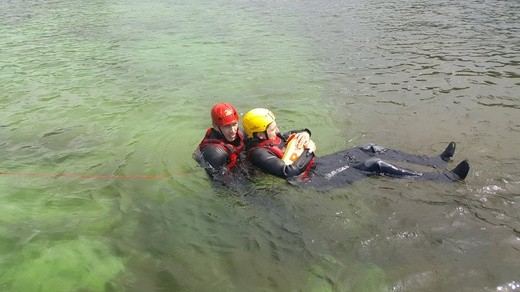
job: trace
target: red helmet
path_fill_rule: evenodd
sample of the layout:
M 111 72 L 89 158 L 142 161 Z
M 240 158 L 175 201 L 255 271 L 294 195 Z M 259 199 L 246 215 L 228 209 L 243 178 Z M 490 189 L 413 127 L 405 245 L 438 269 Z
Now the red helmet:
M 237 112 L 235 108 L 230 104 L 228 103 L 219 103 L 215 105 L 214 105 L 211 110 L 212 121 L 214 125 L 219 126 L 225 126 L 235 122 L 238 122 L 239 117 Z

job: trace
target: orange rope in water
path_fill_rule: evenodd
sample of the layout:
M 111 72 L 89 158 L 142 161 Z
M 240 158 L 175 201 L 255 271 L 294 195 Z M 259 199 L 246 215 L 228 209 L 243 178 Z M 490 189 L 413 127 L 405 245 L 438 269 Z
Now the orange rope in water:
M 172 176 L 166 175 L 157 175 L 153 176 L 145 175 L 94 175 L 72 174 L 65 174 L 67 173 L 59 174 L 33 173 L 23 172 L 0 172 L 0 175 L 21 176 L 44 177 L 48 177 L 52 178 L 63 177 L 82 178 L 87 179 L 134 179 L 155 180 L 169 178 Z

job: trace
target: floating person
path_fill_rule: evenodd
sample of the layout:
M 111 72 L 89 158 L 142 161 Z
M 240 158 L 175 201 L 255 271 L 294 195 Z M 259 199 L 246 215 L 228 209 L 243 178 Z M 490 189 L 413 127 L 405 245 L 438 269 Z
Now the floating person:
M 391 160 L 404 162 L 436 168 L 445 167 L 454 155 L 456 144 L 452 141 L 439 156 L 433 157 L 410 154 L 395 150 L 388 149 L 374 144 L 370 144 L 345 150 L 321 157 L 315 156 L 316 145 L 310 138 L 311 134 L 310 130 L 306 129 L 281 133 L 278 129 L 274 115 L 270 110 L 262 108 L 256 108 L 245 114 L 242 122 L 244 130 L 247 136 L 245 144 L 247 159 L 255 166 L 264 172 L 278 177 L 287 179 L 291 182 L 317 186 L 343 186 L 363 178 L 374 175 L 439 181 L 459 181 L 465 179 L 469 171 L 469 164 L 465 159 L 451 171 L 438 172 L 418 172 L 398 167 L 385 160 Z
M 193 158 L 203 167 L 212 179 L 216 176 L 225 174 L 231 170 L 236 169 L 239 164 L 240 155 L 244 148 L 244 136 L 238 125 L 239 119 L 238 113 L 234 106 L 228 103 L 219 103 L 214 105 L 211 109 L 212 127 L 207 130 L 205 135 L 193 154 Z

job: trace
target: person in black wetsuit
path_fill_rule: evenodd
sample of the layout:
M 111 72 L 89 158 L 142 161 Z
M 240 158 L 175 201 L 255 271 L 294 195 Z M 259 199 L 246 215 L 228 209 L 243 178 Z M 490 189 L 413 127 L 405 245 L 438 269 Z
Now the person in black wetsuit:
M 212 127 L 207 130 L 205 135 L 193 154 L 193 158 L 203 167 L 211 178 L 227 173 L 231 170 L 236 169 L 239 163 L 240 155 L 244 148 L 244 136 L 238 125 L 239 116 L 235 108 L 230 103 L 218 103 L 212 107 L 211 111 L 212 123 Z
M 264 172 L 299 183 L 303 182 L 307 185 L 326 186 L 339 186 L 348 184 L 368 176 L 379 175 L 395 177 L 420 179 L 440 181 L 459 181 L 465 179 L 469 171 L 469 163 L 465 160 L 452 170 L 443 172 L 417 172 L 397 167 L 382 159 L 386 159 L 433 167 L 434 168 L 444 167 L 454 154 L 456 145 L 452 141 L 439 156 L 431 157 L 410 154 L 385 148 L 374 144 L 370 144 L 345 150 L 321 157 L 315 157 L 316 145 L 310 138 L 311 132 L 307 129 L 284 133 L 280 133 L 277 127 L 274 114 L 266 109 L 258 108 L 250 111 L 243 118 L 243 127 L 247 136 L 245 144 L 247 157 L 250 162 Z M 303 147 L 304 151 L 292 162 L 284 162 L 283 158 L 287 148 L 289 137 L 293 134 L 297 147 Z

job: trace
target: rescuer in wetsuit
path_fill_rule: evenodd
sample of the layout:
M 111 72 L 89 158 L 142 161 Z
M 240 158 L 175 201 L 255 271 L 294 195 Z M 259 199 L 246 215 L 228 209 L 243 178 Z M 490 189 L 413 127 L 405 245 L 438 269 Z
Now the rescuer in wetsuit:
M 456 144 L 452 141 L 440 156 L 435 157 L 419 156 L 385 148 L 372 144 L 349 149 L 321 157 L 315 157 L 316 145 L 310 138 L 311 134 L 309 130 L 294 131 L 282 134 L 278 130 L 273 113 L 267 109 L 259 108 L 250 111 L 244 117 L 242 123 L 247 136 L 246 143 L 246 154 L 249 161 L 255 166 L 265 172 L 282 178 L 286 178 L 293 182 L 305 182 L 305 184 L 320 186 L 342 186 L 371 175 L 383 175 L 395 177 L 403 177 L 442 181 L 456 181 L 463 180 L 469 171 L 469 165 L 467 161 L 463 161 L 451 171 L 441 172 L 415 172 L 394 166 L 381 158 L 428 166 L 435 168 L 445 166 L 454 154 Z M 292 139 L 297 139 L 297 146 L 305 149 L 297 159 L 288 164 L 282 160 L 289 137 L 293 132 L 297 135 Z
M 201 164 L 212 179 L 217 175 L 226 173 L 230 170 L 237 168 L 240 154 L 244 149 L 244 136 L 242 132 L 238 127 L 238 122 L 239 116 L 235 108 L 230 103 L 218 103 L 212 107 L 211 111 L 212 123 L 212 127 L 207 130 L 205 135 L 193 154 L 194 159 Z

